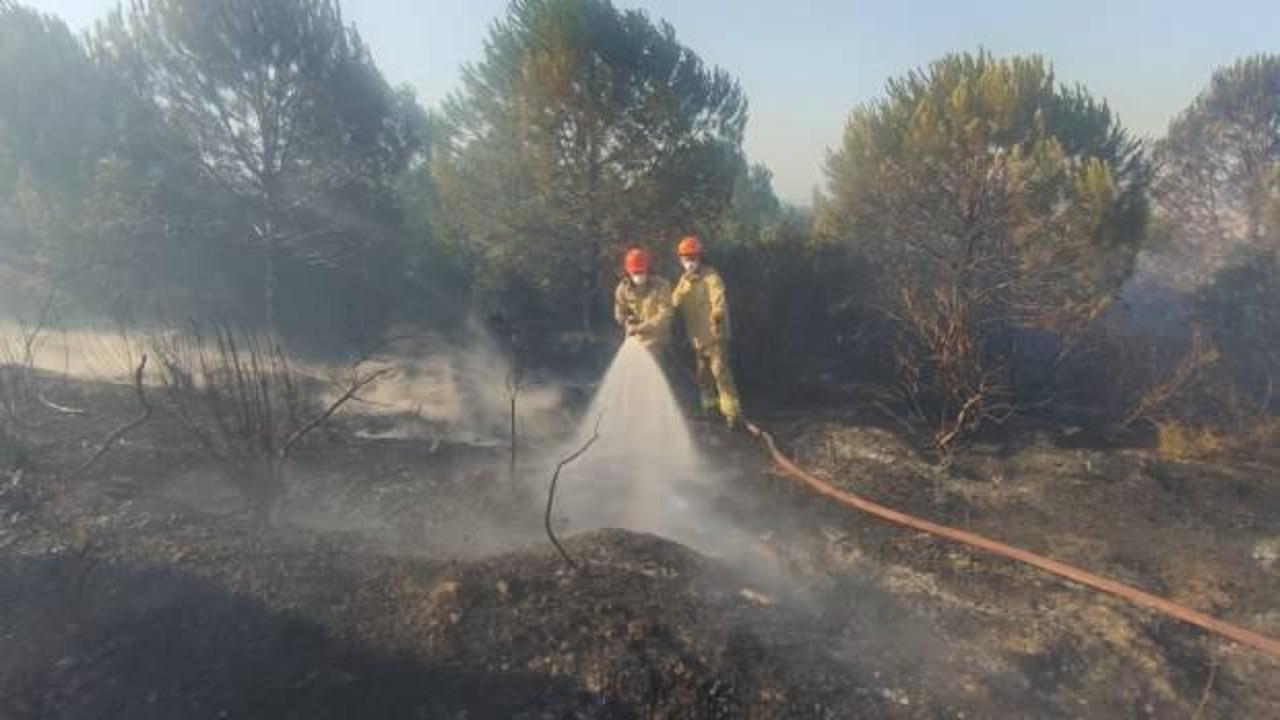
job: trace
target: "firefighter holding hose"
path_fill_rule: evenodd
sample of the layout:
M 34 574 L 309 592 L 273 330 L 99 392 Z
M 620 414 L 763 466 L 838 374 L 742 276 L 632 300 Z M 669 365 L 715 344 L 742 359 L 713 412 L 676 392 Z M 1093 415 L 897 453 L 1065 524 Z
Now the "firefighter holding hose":
M 681 313 L 695 356 L 696 373 L 702 413 L 706 416 L 719 411 L 730 429 L 737 429 L 741 423 L 741 405 L 730 365 L 728 351 L 731 332 L 730 318 L 723 279 L 715 269 L 704 264 L 702 244 L 696 236 L 687 236 L 678 243 L 677 252 L 684 271 L 672 295 L 672 303 Z
M 624 262 L 625 275 L 616 288 L 614 295 L 614 318 L 630 337 L 635 337 L 662 362 L 670 344 L 671 332 L 670 324 L 674 312 L 671 302 L 672 293 L 670 283 L 660 276 L 651 273 L 648 253 L 643 248 L 633 248 L 627 252 Z

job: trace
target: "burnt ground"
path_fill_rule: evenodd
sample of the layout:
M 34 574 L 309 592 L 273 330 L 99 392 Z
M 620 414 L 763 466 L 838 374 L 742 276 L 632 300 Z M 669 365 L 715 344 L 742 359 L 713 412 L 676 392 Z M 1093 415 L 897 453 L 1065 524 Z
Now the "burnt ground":
M 1280 661 L 1036 571 L 888 525 L 809 495 L 767 469 L 761 451 L 745 438 L 700 429 L 703 450 L 729 477 L 691 500 L 715 525 L 735 528 L 732 542 L 696 549 L 651 534 L 605 529 L 571 535 L 567 547 L 582 569 L 570 570 L 541 536 L 540 499 L 507 484 L 500 451 L 433 440 L 377 437 L 375 420 L 351 417 L 309 440 L 299 457 L 284 514 L 271 531 L 255 531 L 240 505 L 171 423 L 158 416 L 81 479 L 65 475 L 131 409 L 125 387 L 62 387 L 58 401 L 91 410 L 82 418 L 41 414 L 0 456 L 0 718 L 347 717 L 499 718 L 652 717 L 1274 717 L 1280 714 Z M 761 418 L 796 460 L 834 483 L 896 508 L 1045 553 L 1270 635 L 1280 637 L 1280 493 L 1274 457 L 1175 464 L 1141 449 L 1079 447 L 1075 436 L 1027 427 L 1002 445 L 975 448 L 947 471 L 926 462 L 892 433 L 856 418 L 809 412 Z

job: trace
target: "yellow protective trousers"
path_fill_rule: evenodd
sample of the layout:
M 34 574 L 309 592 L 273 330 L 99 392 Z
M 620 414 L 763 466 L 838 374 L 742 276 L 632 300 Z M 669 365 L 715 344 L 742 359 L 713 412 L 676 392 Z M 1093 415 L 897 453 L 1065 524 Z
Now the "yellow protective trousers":
M 695 348 L 696 377 L 700 395 L 701 408 L 704 413 L 719 411 L 728 421 L 735 422 L 741 417 L 741 405 L 729 361 L 727 344 L 723 342 L 714 342 Z

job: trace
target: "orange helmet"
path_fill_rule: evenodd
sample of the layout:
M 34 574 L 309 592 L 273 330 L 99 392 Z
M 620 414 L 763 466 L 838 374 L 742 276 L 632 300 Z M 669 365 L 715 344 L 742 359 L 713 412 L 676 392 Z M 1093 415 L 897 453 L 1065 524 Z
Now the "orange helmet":
M 624 265 L 625 271 L 629 274 L 644 273 L 648 271 L 649 267 L 649 259 L 648 254 L 643 248 L 633 248 L 626 253 Z
M 689 257 L 700 256 L 703 250 L 699 239 L 692 234 L 681 239 L 677 247 L 677 254 L 681 257 Z

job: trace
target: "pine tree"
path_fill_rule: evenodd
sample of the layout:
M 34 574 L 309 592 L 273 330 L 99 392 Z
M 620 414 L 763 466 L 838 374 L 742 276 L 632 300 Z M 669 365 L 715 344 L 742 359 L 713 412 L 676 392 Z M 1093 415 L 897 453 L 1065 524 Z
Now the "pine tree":
M 1044 61 L 1036 57 L 998 60 L 985 53 L 951 55 L 889 83 L 886 97 L 856 110 L 848 122 L 841 147 L 828 158 L 829 197 L 823 200 L 818 227 L 829 236 L 847 243 L 879 269 L 878 297 L 867 299 L 899 321 L 904 333 L 902 378 L 921 414 L 941 419 L 935 440 L 944 446 L 983 422 L 1005 416 L 1016 407 L 1013 343 L 1019 332 L 1031 329 L 1053 333 L 1069 342 L 1097 315 L 1129 275 L 1144 232 L 1149 170 L 1139 143 L 1127 135 L 1106 107 L 1081 88 L 1059 88 Z
M 463 70 L 463 89 L 449 100 L 444 111 L 449 136 L 437 160 L 441 187 L 459 229 L 480 247 L 482 275 L 491 287 L 524 288 L 522 296 L 540 305 L 538 313 L 564 328 L 568 319 L 565 308 L 577 308 L 583 330 L 590 335 L 597 306 L 606 307 L 605 288 L 612 285 L 619 249 L 628 243 L 655 244 L 718 215 L 727 204 L 739 165 L 747 105 L 736 82 L 721 70 L 709 70 L 693 52 L 679 43 L 670 24 L 653 24 L 642 11 L 619 11 L 607 0 L 517 0 L 491 30 L 482 61 Z
M 107 103 L 98 86 L 99 77 L 83 47 L 61 20 L 12 3 L 0 3 L 0 120 L 0 226 L 6 242 L 0 250 L 21 251 L 25 264 L 47 275 L 59 275 L 78 254 L 75 239 L 79 231 L 83 201 L 107 141 Z
M 1261 398 L 1260 410 L 1269 412 L 1275 379 L 1280 372 L 1280 239 L 1280 55 L 1256 55 L 1215 71 L 1209 86 L 1171 124 L 1167 135 L 1158 146 L 1159 171 L 1154 189 L 1161 220 L 1170 237 L 1159 258 L 1175 278 L 1195 288 L 1195 313 L 1223 356 L 1220 369 L 1242 398 Z
M 204 176 L 242 208 L 244 234 L 263 254 L 263 314 L 268 330 L 275 331 L 281 259 L 288 259 L 303 266 L 342 267 L 364 272 L 381 236 L 379 220 L 387 214 L 394 182 L 421 145 L 419 111 L 409 95 L 395 93 L 385 82 L 354 28 L 344 23 L 336 0 L 140 0 L 128 11 L 126 41 L 132 44 L 134 83 L 164 120 L 167 128 L 198 162 Z
M 1215 72 L 1209 86 L 1171 124 L 1167 135 L 1156 148 L 1159 171 L 1153 190 L 1161 215 L 1169 224 L 1182 266 L 1178 271 L 1193 283 L 1203 283 L 1237 251 L 1258 252 L 1267 246 L 1280 247 L 1280 227 L 1274 224 L 1276 208 L 1280 206 L 1280 55 L 1256 55 Z

